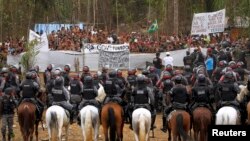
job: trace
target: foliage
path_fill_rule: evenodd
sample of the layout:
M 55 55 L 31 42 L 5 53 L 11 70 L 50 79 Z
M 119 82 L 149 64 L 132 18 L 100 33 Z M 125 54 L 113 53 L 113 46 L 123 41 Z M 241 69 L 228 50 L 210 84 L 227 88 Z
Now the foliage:
M 38 43 L 38 41 L 39 40 L 35 39 L 31 41 L 25 45 L 25 51 L 22 56 L 21 59 L 21 61 L 20 62 L 24 70 L 24 72 L 26 72 L 33 67 L 34 67 L 36 61 L 35 57 L 38 55 L 39 51 L 39 50 L 35 48 Z
M 20 37 L 25 36 L 28 32 L 29 28 L 33 28 L 35 23 L 73 23 L 84 22 L 90 25 L 94 25 L 98 28 L 104 28 L 111 30 L 116 28 L 117 16 L 118 15 L 119 24 L 126 24 L 130 30 L 138 29 L 138 25 L 142 28 L 148 27 L 150 23 L 148 21 L 153 21 L 154 19 L 158 19 L 159 31 L 166 32 L 174 28 L 169 24 L 172 24 L 174 15 L 172 15 L 174 12 L 173 3 L 178 1 L 179 9 L 179 26 L 185 26 L 182 29 L 190 30 L 192 18 L 193 13 L 194 13 L 215 11 L 226 7 L 226 14 L 232 19 L 236 16 L 250 17 L 250 0 L 239 0 L 241 1 L 233 0 L 73 0 L 14 0 L 10 1 L 4 0 L 0 0 L 0 26 L 1 40 L 5 40 L 7 36 Z M 234 23 L 233 19 L 230 23 Z

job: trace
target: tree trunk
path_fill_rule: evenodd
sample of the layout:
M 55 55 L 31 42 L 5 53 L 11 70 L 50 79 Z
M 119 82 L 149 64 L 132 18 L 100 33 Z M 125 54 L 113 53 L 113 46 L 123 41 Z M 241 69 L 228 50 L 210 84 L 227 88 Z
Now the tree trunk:
M 174 8 L 174 20 L 173 18 L 174 26 L 174 31 L 177 35 L 179 31 L 179 2 L 178 1 L 180 0 L 174 0 L 173 6 Z

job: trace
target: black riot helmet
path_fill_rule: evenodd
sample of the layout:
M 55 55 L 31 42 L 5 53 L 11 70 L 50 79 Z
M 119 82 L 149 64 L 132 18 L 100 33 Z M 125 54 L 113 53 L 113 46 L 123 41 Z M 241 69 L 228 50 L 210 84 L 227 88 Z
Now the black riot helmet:
M 182 79 L 180 75 L 175 76 L 175 80 L 174 78 L 176 84 L 181 84 Z
M 60 87 L 64 85 L 63 82 L 64 82 L 62 77 L 61 76 L 57 76 L 55 79 L 55 87 Z
M 141 74 L 137 76 L 136 80 L 138 87 L 143 87 L 145 84 L 145 80 L 146 80 L 144 75 Z
M 27 72 L 25 76 L 27 80 L 28 79 L 32 79 L 33 73 L 31 72 Z
M 198 77 L 198 83 L 200 84 L 204 84 L 206 81 L 206 76 L 203 74 L 199 74 Z
M 93 77 L 91 76 L 87 76 L 85 77 L 84 78 L 84 84 L 89 86 L 90 85 L 94 84 L 93 83 Z
M 111 78 L 115 78 L 117 75 L 117 71 L 115 70 L 111 70 L 113 71 L 109 72 L 109 77 Z

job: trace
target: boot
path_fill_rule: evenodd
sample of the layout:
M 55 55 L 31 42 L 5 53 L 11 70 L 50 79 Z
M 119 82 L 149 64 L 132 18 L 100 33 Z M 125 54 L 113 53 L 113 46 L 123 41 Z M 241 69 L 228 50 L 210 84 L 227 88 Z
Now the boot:
M 166 117 L 162 117 L 163 124 L 163 128 L 161 129 L 165 134 L 167 131 L 167 121 Z
M 150 130 L 152 130 L 157 127 L 153 124 L 155 124 L 156 116 L 157 115 L 152 115 L 151 119 L 152 119 L 151 127 Z
M 70 124 L 73 124 L 74 120 L 74 113 L 73 109 L 70 113 Z

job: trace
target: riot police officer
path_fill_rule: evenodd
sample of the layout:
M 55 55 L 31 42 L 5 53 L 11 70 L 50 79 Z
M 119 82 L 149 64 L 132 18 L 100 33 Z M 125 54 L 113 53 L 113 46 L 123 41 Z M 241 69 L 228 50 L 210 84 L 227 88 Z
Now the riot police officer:
M 239 108 L 239 104 L 236 100 L 236 97 L 240 90 L 239 86 L 238 85 L 234 80 L 234 75 L 232 71 L 227 71 L 224 76 L 224 80 L 219 83 L 218 86 L 219 102 L 217 106 L 217 110 L 222 107 L 225 106 L 232 106 L 240 110 Z
M 98 89 L 94 86 L 93 81 L 93 80 L 92 76 L 86 76 L 84 79 L 84 83 L 82 95 L 82 100 L 78 108 L 80 111 L 84 106 L 88 105 L 92 105 L 98 108 L 99 109 L 100 109 L 100 105 L 98 101 L 95 99 L 98 95 Z
M 206 76 L 203 74 L 199 74 L 198 77 L 197 85 L 192 88 L 192 97 L 193 103 L 191 107 L 191 114 L 194 110 L 194 109 L 201 106 L 206 107 L 211 110 L 212 114 L 214 112 L 211 102 L 210 97 L 211 91 L 207 84 L 206 83 Z
M 104 104 L 108 103 L 110 101 L 115 101 L 121 105 L 122 105 L 122 98 L 121 100 L 122 91 L 118 83 L 117 78 L 117 71 L 113 70 L 110 72 L 109 73 L 109 77 L 104 84 L 104 88 L 106 95 L 106 97 L 104 101 Z
M 32 74 L 33 76 L 32 72 L 27 72 L 26 74 L 26 78 L 20 85 L 21 94 L 22 96 L 20 100 L 20 104 L 23 100 L 28 100 L 32 102 L 32 103 L 36 105 L 37 109 L 37 113 L 38 121 L 42 120 L 41 119 L 44 108 L 44 104 L 38 99 L 37 98 L 38 93 L 40 88 L 38 83 L 32 79 Z
M 64 72 L 63 70 L 62 75 L 64 79 L 64 85 L 67 89 L 68 88 L 70 80 L 70 75 L 69 77 L 70 69 L 70 65 L 68 64 L 64 66 Z
M 84 66 L 83 69 L 83 71 L 80 79 L 84 85 L 84 79 L 86 76 L 90 76 L 90 74 L 91 76 L 90 71 L 88 66 Z
M 77 74 L 73 74 L 73 79 L 71 79 L 71 81 L 69 83 L 70 91 L 69 89 L 70 93 L 70 102 L 73 106 L 74 110 L 74 116 L 75 118 L 78 113 L 78 107 L 82 99 L 83 84 L 82 83 L 79 79 L 79 75 Z
M 64 86 L 63 82 L 63 78 L 60 76 L 58 76 L 55 78 L 54 85 L 51 91 L 53 98 L 53 99 L 52 105 L 57 105 L 62 107 L 68 111 L 70 115 L 70 122 L 72 125 L 73 121 L 73 118 L 74 114 L 73 107 L 69 102 L 70 99 L 69 92 Z
M 155 103 L 153 94 L 152 89 L 151 89 L 146 85 L 145 76 L 143 75 L 138 75 L 137 80 L 137 84 L 135 88 L 132 93 L 134 106 L 134 110 L 141 107 L 148 109 L 151 113 L 152 118 L 151 127 L 151 131 L 154 127 L 154 126 L 156 115 L 154 108 L 154 105 Z M 149 102 L 150 100 L 150 104 Z
M 187 91 L 186 87 L 182 84 L 182 80 L 181 76 L 176 76 L 175 80 L 174 78 L 175 85 L 171 90 L 169 94 L 170 94 L 171 100 L 171 104 L 167 107 L 165 113 L 166 111 L 166 115 L 169 115 L 172 110 L 175 109 L 182 109 L 187 110 L 187 106 L 188 106 L 190 100 L 189 95 L 187 92 Z

